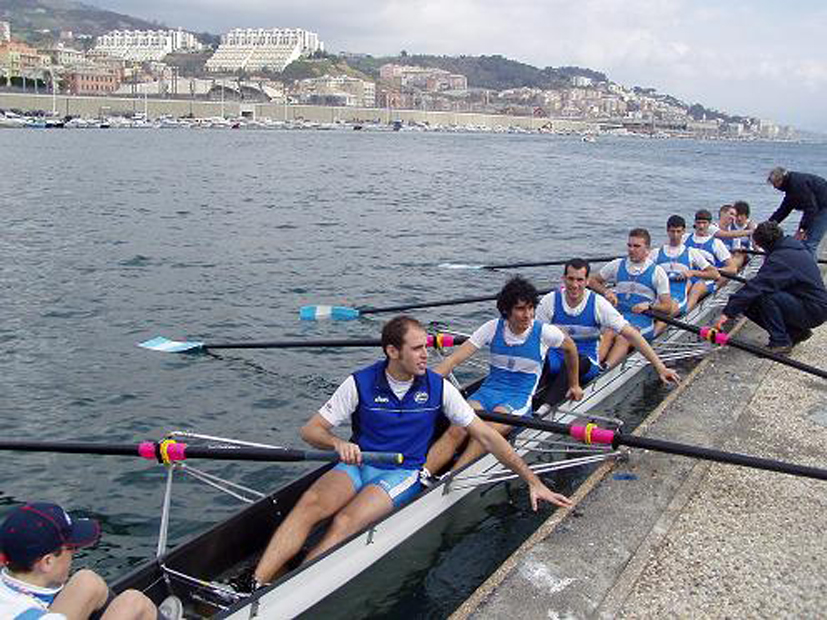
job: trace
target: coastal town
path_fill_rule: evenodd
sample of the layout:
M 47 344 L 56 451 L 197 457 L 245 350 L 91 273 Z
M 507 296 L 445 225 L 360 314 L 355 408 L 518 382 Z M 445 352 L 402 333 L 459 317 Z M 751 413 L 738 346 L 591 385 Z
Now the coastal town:
M 370 55 L 345 52 L 329 54 L 319 34 L 298 28 L 233 29 L 221 35 L 219 43 L 205 43 L 196 35 L 181 29 L 153 30 L 114 30 L 97 37 L 66 31 L 43 33 L 48 43 L 37 47 L 15 36 L 13 23 L 0 21 L 0 96 L 5 93 L 78 97 L 104 97 L 143 102 L 142 106 L 103 105 L 87 107 L 78 112 L 52 104 L 51 113 L 79 117 L 75 125 L 89 122 L 84 116 L 101 117 L 106 109 L 113 118 L 98 118 L 96 122 L 129 124 L 122 118 L 143 115 L 139 122 L 162 116 L 171 127 L 200 116 L 196 102 L 220 102 L 215 122 L 219 127 L 306 120 L 286 113 L 288 106 L 313 106 L 349 111 L 326 117 L 333 124 L 347 120 L 361 128 L 370 120 L 379 125 L 425 129 L 437 126 L 499 128 L 497 123 L 471 121 L 470 114 L 532 120 L 531 124 L 503 121 L 502 127 L 592 135 L 604 133 L 732 139 L 796 140 L 795 129 L 761 118 L 714 114 L 697 104 L 691 105 L 651 88 L 625 87 L 591 70 L 571 68 L 549 88 L 526 86 L 498 90 L 475 85 L 462 73 L 414 63 L 405 52 L 371 72 L 358 67 L 375 67 Z M 278 120 L 266 115 L 254 120 L 255 104 L 284 108 Z M 149 101 L 180 102 L 162 112 L 151 113 Z M 299 66 L 312 70 L 313 77 L 303 77 L 291 68 Z M 7 111 L 2 119 L 8 127 L 17 122 Z M 0 98 L 0 108 L 21 107 L 4 105 Z

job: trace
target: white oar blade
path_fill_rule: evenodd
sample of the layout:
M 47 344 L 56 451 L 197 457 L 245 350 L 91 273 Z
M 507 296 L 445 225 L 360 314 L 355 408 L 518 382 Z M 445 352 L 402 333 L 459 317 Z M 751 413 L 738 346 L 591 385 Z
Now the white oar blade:
M 479 270 L 484 268 L 484 265 L 465 264 L 453 263 L 443 263 L 438 265 L 439 268 L 454 269 L 461 270 L 459 269 L 470 270 Z
M 155 351 L 171 353 L 181 353 L 196 350 L 204 347 L 204 342 L 186 341 L 174 341 L 161 336 L 139 343 L 138 346 Z
M 300 310 L 300 319 L 313 321 L 329 319 L 332 320 L 351 320 L 356 319 L 360 316 L 360 312 L 355 308 L 336 306 L 303 306 Z

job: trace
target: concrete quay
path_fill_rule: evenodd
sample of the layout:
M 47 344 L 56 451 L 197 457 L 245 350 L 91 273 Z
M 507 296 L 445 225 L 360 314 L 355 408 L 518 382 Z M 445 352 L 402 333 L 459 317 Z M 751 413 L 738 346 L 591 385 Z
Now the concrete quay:
M 726 618 L 815 618 L 827 616 L 827 534 L 823 533 L 827 504 L 827 482 L 639 450 L 629 452 L 629 461 L 602 465 L 576 493 L 574 510 L 558 511 L 491 576 L 451 618 L 650 618 L 659 617 Z M 827 468 L 827 385 L 821 379 L 735 349 L 721 347 L 701 362 L 635 432 L 642 435 Z M 823 351 L 827 350 L 827 326 L 794 349 L 790 357 L 815 366 L 825 367 Z M 763 344 L 767 335 L 751 322 L 739 324 L 738 338 Z

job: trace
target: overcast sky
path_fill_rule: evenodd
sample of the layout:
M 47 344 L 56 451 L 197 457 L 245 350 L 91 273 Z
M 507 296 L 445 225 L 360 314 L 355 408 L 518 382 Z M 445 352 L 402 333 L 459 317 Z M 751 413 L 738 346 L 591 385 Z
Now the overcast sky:
M 823 0 L 798 0 L 791 2 L 756 0 L 359 0 L 90 0 L 100 7 L 197 31 L 219 34 L 236 27 L 298 27 L 317 32 L 330 52 L 348 51 L 384 55 L 400 52 L 455 55 L 498 54 L 539 67 L 577 65 L 605 72 L 611 80 L 627 86 L 648 86 L 681 99 L 734 114 L 752 115 L 801 128 L 827 132 L 827 3 Z

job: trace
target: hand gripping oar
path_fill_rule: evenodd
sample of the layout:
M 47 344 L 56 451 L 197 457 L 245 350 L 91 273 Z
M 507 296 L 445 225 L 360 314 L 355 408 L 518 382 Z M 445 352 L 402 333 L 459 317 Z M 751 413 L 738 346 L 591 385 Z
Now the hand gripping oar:
M 439 264 L 439 268 L 456 269 L 485 270 L 492 270 L 531 267 L 565 265 L 571 258 L 566 259 L 561 259 L 550 261 L 509 263 L 505 264 L 492 264 L 488 265 L 478 264 L 446 263 Z M 621 257 L 615 256 L 609 257 L 600 257 L 584 258 L 589 263 L 607 262 Z
M 335 462 L 340 460 L 338 453 L 333 451 L 322 451 L 240 446 L 230 444 L 197 446 L 191 446 L 171 440 L 156 442 L 146 441 L 139 444 L 113 444 L 82 442 L 59 442 L 7 441 L 0 441 L 0 450 L 17 451 L 102 455 L 135 456 L 168 464 L 192 458 L 202 458 L 216 460 L 228 460 L 272 462 L 325 461 Z M 362 452 L 363 461 L 380 464 L 402 464 L 404 455 L 397 453 L 373 452 Z
M 667 324 L 699 335 L 701 339 L 706 340 L 714 344 L 730 346 L 776 362 L 814 375 L 822 378 L 827 379 L 827 371 L 772 352 L 764 348 L 730 337 L 727 333 L 711 327 L 699 327 L 668 317 L 656 312 L 648 311 L 643 313 Z
M 745 249 L 738 249 L 734 251 L 739 251 L 751 255 L 765 256 L 768 254 L 762 251 Z M 816 262 L 820 264 L 827 264 L 827 260 L 823 259 L 816 259 Z
M 491 412 L 476 412 L 479 417 L 488 421 L 529 428 L 566 435 L 588 444 L 597 444 L 610 445 L 614 448 L 625 446 L 650 450 L 700 459 L 766 470 L 822 480 L 827 480 L 827 469 L 818 468 L 737 453 L 729 452 L 663 440 L 636 436 L 600 428 L 593 424 L 580 425 L 566 424 Z
M 298 341 L 244 342 L 209 343 L 197 341 L 177 341 L 159 336 L 141 343 L 137 345 L 150 350 L 171 353 L 183 353 L 217 349 L 271 349 L 294 348 L 328 348 L 351 347 L 381 347 L 381 339 L 342 339 Z M 463 343 L 468 338 L 464 336 L 455 336 L 448 334 L 439 333 L 428 335 L 428 346 L 449 347 Z
M 318 320 L 322 319 L 343 320 L 353 320 L 365 315 L 383 313 L 398 312 L 416 309 L 446 306 L 496 300 L 499 295 L 490 295 L 486 296 L 460 298 L 431 302 L 424 302 L 384 307 L 356 307 L 334 306 L 305 306 L 300 309 L 300 320 Z M 538 291 L 541 296 L 554 289 L 547 289 Z

